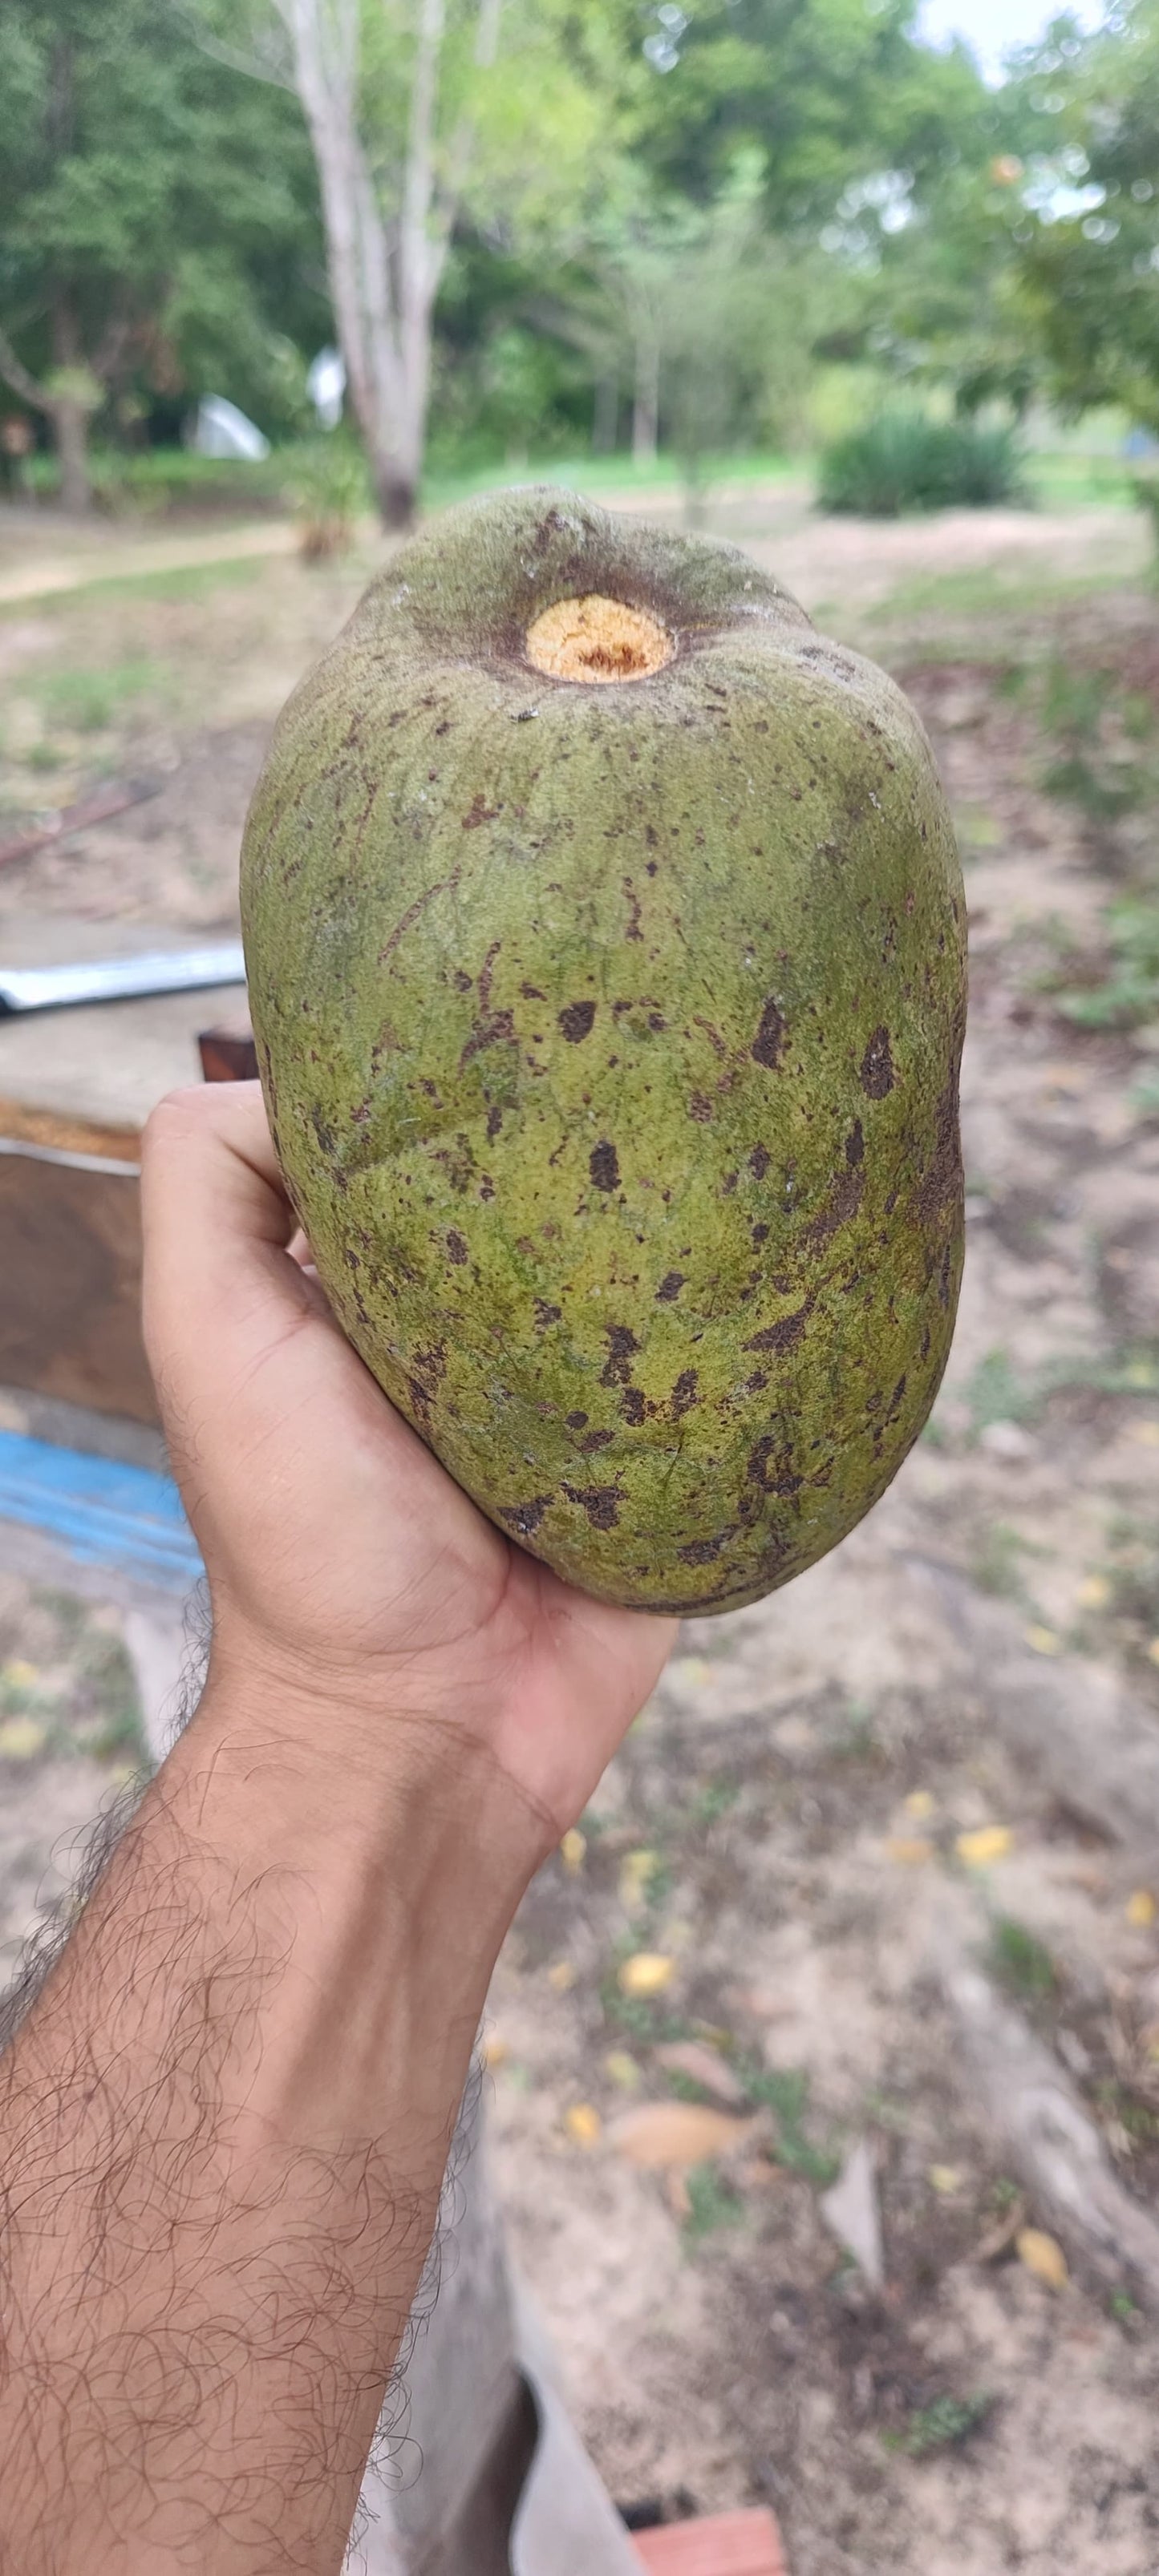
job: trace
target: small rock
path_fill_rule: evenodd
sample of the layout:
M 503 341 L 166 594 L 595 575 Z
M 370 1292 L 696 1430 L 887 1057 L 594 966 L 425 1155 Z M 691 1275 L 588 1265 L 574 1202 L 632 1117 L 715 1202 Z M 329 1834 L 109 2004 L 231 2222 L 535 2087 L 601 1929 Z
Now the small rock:
M 838 2242 L 852 2254 L 870 2287 L 881 2290 L 885 2279 L 883 2244 L 874 2155 L 868 2140 L 862 2136 L 851 2148 L 837 2182 L 822 2195 L 819 2206 L 826 2223 Z
M 979 1446 L 989 1454 L 1007 1463 L 1021 1463 L 1033 1455 L 1034 1443 L 1024 1429 L 1013 1421 L 1002 1420 L 986 1425 L 980 1434 Z

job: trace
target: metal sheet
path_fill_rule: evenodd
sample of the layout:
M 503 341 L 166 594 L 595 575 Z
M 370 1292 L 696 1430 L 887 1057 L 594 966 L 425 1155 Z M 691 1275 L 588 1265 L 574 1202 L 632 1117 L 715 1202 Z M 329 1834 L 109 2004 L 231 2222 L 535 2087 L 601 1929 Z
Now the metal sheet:
M 37 967 L 0 967 L 0 1015 L 17 1014 L 97 1002 L 106 1002 L 245 983 L 244 957 L 241 942 L 227 942 L 190 950 L 166 951 Z

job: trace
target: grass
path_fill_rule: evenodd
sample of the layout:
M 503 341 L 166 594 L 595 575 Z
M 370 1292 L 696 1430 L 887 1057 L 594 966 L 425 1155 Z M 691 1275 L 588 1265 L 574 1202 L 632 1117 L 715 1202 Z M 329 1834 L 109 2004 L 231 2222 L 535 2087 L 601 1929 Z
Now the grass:
M 1159 899 L 1137 895 L 1111 904 L 1106 915 L 1107 955 L 1103 969 L 1081 985 L 1064 981 L 1065 966 L 1052 973 L 1047 989 L 1052 990 L 1056 1007 L 1077 1026 L 1099 1030 L 1131 1030 L 1159 1018 Z
M 689 2168 L 685 2178 L 689 2206 L 681 2229 L 686 2243 L 694 2245 L 710 2234 L 741 2223 L 745 2216 L 744 2203 L 710 2163 Z
M 127 705 L 156 689 L 157 662 L 140 658 L 96 670 L 64 667 L 42 680 L 38 694 L 46 720 L 77 734 L 104 731 Z
M 998 1598 L 1026 1604 L 1027 1590 L 1022 1561 L 1025 1554 L 1041 1555 L 1043 1551 L 1033 1542 L 1028 1540 L 1010 1523 L 998 1519 L 987 1524 L 972 1560 L 971 1570 L 973 1579 L 978 1588 Z
M 663 452 L 651 463 L 638 465 L 630 454 L 618 451 L 610 455 L 551 456 L 518 464 L 492 462 L 465 469 L 432 468 L 423 479 L 422 500 L 424 510 L 439 510 L 483 492 L 542 482 L 592 495 L 626 491 L 643 494 L 682 490 L 683 476 L 679 460 Z M 794 479 L 811 473 L 810 459 L 777 452 L 729 453 L 708 458 L 703 476 L 710 490 L 723 484 L 749 486 Z
M 1025 1424 L 1039 1418 L 1054 1395 L 1069 1392 L 1088 1392 L 1113 1396 L 1153 1396 L 1159 1389 L 1159 1356 L 1147 1350 L 1118 1352 L 1101 1361 L 1080 1354 L 1051 1361 L 1031 1373 L 1019 1372 L 1006 1351 L 997 1347 L 976 1364 L 962 1393 L 970 1415 L 970 1437 L 973 1442 L 990 1425 L 1003 1420 Z
M 980 2391 L 962 2398 L 945 2395 L 912 2412 L 903 2430 L 882 2434 L 883 2447 L 915 2461 L 960 2445 L 980 2428 L 992 2411 L 995 2401 L 992 2392 Z
M 1025 2005 L 1041 2004 L 1052 1996 L 1057 1986 L 1057 1972 L 1049 1951 L 1025 1926 L 1010 1916 L 999 1916 L 992 1926 L 987 1955 L 987 1965 L 996 1983 L 1013 1999 Z
M 109 572 L 78 580 L 75 585 L 34 596 L 37 616 L 70 611 L 75 605 L 107 597 L 166 601 L 201 597 L 226 584 L 259 583 L 268 567 L 264 557 L 223 557 L 219 560 L 152 571 Z M 29 615 L 29 599 L 0 601 L 0 617 L 20 618 Z
M 767 2069 L 745 2059 L 733 2059 L 733 2067 L 751 2102 L 772 2110 L 777 2126 L 776 2161 L 821 2189 L 829 2186 L 840 2171 L 840 2157 L 830 2148 L 820 2147 L 806 2134 L 805 2122 L 808 2110 L 809 2087 L 807 2074 L 798 2069 Z

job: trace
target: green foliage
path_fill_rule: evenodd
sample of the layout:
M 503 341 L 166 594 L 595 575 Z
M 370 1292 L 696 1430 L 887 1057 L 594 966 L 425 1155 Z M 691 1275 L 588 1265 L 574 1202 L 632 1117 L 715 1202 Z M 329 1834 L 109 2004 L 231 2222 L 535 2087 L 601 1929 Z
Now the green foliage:
M 988 1964 L 992 1975 L 1008 1994 L 1025 2004 L 1041 2003 L 1049 1999 L 1056 1989 L 1057 1979 L 1054 1963 L 1048 1950 L 1027 1928 L 1012 1917 L 1000 1916 L 993 1923 L 988 1949 Z
M 1110 906 L 1107 914 L 1108 964 L 1102 979 L 1082 987 L 1068 987 L 1056 992 L 1057 1007 L 1077 1025 L 1097 1029 L 1128 1029 L 1159 1019 L 1159 902 L 1153 896 L 1126 898 Z
M 347 550 L 353 541 L 357 521 L 370 507 L 370 488 L 365 459 L 352 440 L 340 434 L 332 434 L 300 448 L 284 487 L 297 521 L 300 553 L 306 561 L 321 561 Z
M 1115 673 L 1057 653 L 1048 660 L 1038 682 L 1038 717 L 1056 747 L 1042 777 L 1047 790 L 1075 804 L 1095 822 L 1113 821 L 1151 802 L 1159 786 L 1154 766 L 1154 715 L 1149 699 L 1136 693 L 1123 691 Z
M 1052 1397 L 1079 1389 L 1113 1396 L 1152 1395 L 1159 1387 L 1159 1359 L 1148 1352 L 1118 1354 L 1102 1360 L 1080 1354 L 1051 1361 L 1031 1372 L 1020 1374 L 1004 1350 L 995 1348 L 974 1366 L 963 1393 L 971 1418 L 971 1438 L 975 1440 L 983 1429 L 998 1421 L 1031 1422 L 1039 1418 Z
M 1022 84 L 1028 103 L 1053 130 L 1031 169 L 1012 243 L 1024 310 L 1044 352 L 1050 388 L 1063 406 L 1075 412 L 1105 403 L 1119 403 L 1135 421 L 1159 429 L 1159 7 L 1154 0 L 1125 0 L 1095 33 L 1082 37 L 1061 21 L 1026 61 Z
M 1020 498 L 1020 457 L 1011 431 L 1004 427 L 984 427 L 968 419 L 940 420 L 913 408 L 882 412 L 873 422 L 828 446 L 821 460 L 817 499 L 824 510 L 882 517 L 960 506 L 987 506 Z
M 289 332 L 316 346 L 328 326 L 321 237 L 312 167 L 297 105 L 282 89 L 248 80 L 198 46 L 186 12 L 144 0 L 8 0 L 0 19 L 0 189 L 6 213 L 0 263 L 0 319 L 18 358 L 48 393 L 69 393 L 86 414 L 103 405 L 111 428 L 136 424 L 154 403 L 177 405 L 204 390 L 225 391 L 275 428 L 296 426 L 302 398 L 302 363 Z
M 999 1520 L 988 1522 L 971 1565 L 973 1579 L 979 1588 L 997 1597 L 1020 1602 L 1025 1602 L 1026 1588 L 1022 1559 L 1025 1554 L 1035 1552 L 1031 1543 L 1009 1523 Z
M 686 2176 L 688 2207 L 683 2223 L 683 2234 L 687 2244 L 696 2244 L 709 2234 L 739 2224 L 745 2216 L 744 2204 L 736 2192 L 725 2182 L 712 2164 L 706 2163 L 690 2168 Z
M 961 2444 L 983 2424 L 992 2411 L 996 2400 L 991 2392 L 977 2392 L 964 2398 L 945 2395 L 911 2414 L 903 2432 L 884 2434 L 882 2438 L 885 2449 L 916 2460 Z
M 809 2097 L 808 2076 L 798 2069 L 767 2069 L 751 2061 L 737 2061 L 734 2066 L 749 2099 L 772 2110 L 777 2124 L 776 2160 L 821 2189 L 834 2182 L 840 2169 L 840 2158 L 830 2149 L 818 2147 L 806 2132 Z
M 107 728 L 120 708 L 155 689 L 157 674 L 155 663 L 137 658 L 99 670 L 62 668 L 44 680 L 39 693 L 47 721 L 76 733 L 98 732 Z

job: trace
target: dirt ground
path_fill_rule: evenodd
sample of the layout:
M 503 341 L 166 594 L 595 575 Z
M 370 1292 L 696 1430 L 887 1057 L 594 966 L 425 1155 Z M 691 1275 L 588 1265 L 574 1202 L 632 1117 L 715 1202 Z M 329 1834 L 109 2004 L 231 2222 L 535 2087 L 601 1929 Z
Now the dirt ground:
M 576 1837 L 533 1887 L 498 1970 L 488 2027 L 494 2161 L 516 2251 L 563 2357 L 578 2419 L 616 2499 L 666 2517 L 767 2500 L 781 2518 L 793 2576 L 1158 2576 L 1155 2318 L 1137 2281 L 1037 2198 L 977 2079 L 944 1972 L 948 1944 L 981 1970 L 1093 2122 L 1109 2167 L 1144 2208 L 1159 2190 L 1159 1813 L 1111 1827 L 1100 1806 L 1098 1713 L 1115 1695 L 1159 1748 L 1159 955 L 1141 964 L 1124 921 L 1159 875 L 1159 610 L 1141 524 L 1126 510 L 966 514 L 894 528 L 812 519 L 804 494 L 785 488 L 718 503 L 710 522 L 773 567 L 832 630 L 889 663 L 928 724 L 959 825 L 970 910 L 973 996 L 963 1091 L 970 1250 L 956 1346 L 932 1422 L 884 1502 L 826 1563 L 755 1610 L 691 1624 Z M 321 573 L 221 538 L 222 559 L 116 574 L 118 538 L 84 555 L 77 589 L 33 596 L 31 539 L 0 534 L 0 577 L 23 582 L 0 619 L 0 835 L 108 775 L 156 774 L 162 792 L 118 821 L 0 874 L 0 929 L 47 910 L 200 929 L 234 920 L 237 835 L 267 726 L 290 684 L 351 606 L 375 552 Z M 0 1576 L 0 1969 L 73 1866 L 76 1833 L 133 1756 L 132 1690 L 113 1617 Z M 868 2149 L 884 2252 L 876 2286 L 822 2203 L 854 2147 Z M 1091 1709 L 1091 1790 L 1062 1777 L 1050 1709 Z M 1063 996 L 1103 996 L 1117 974 L 1130 994 L 1083 1026 Z

